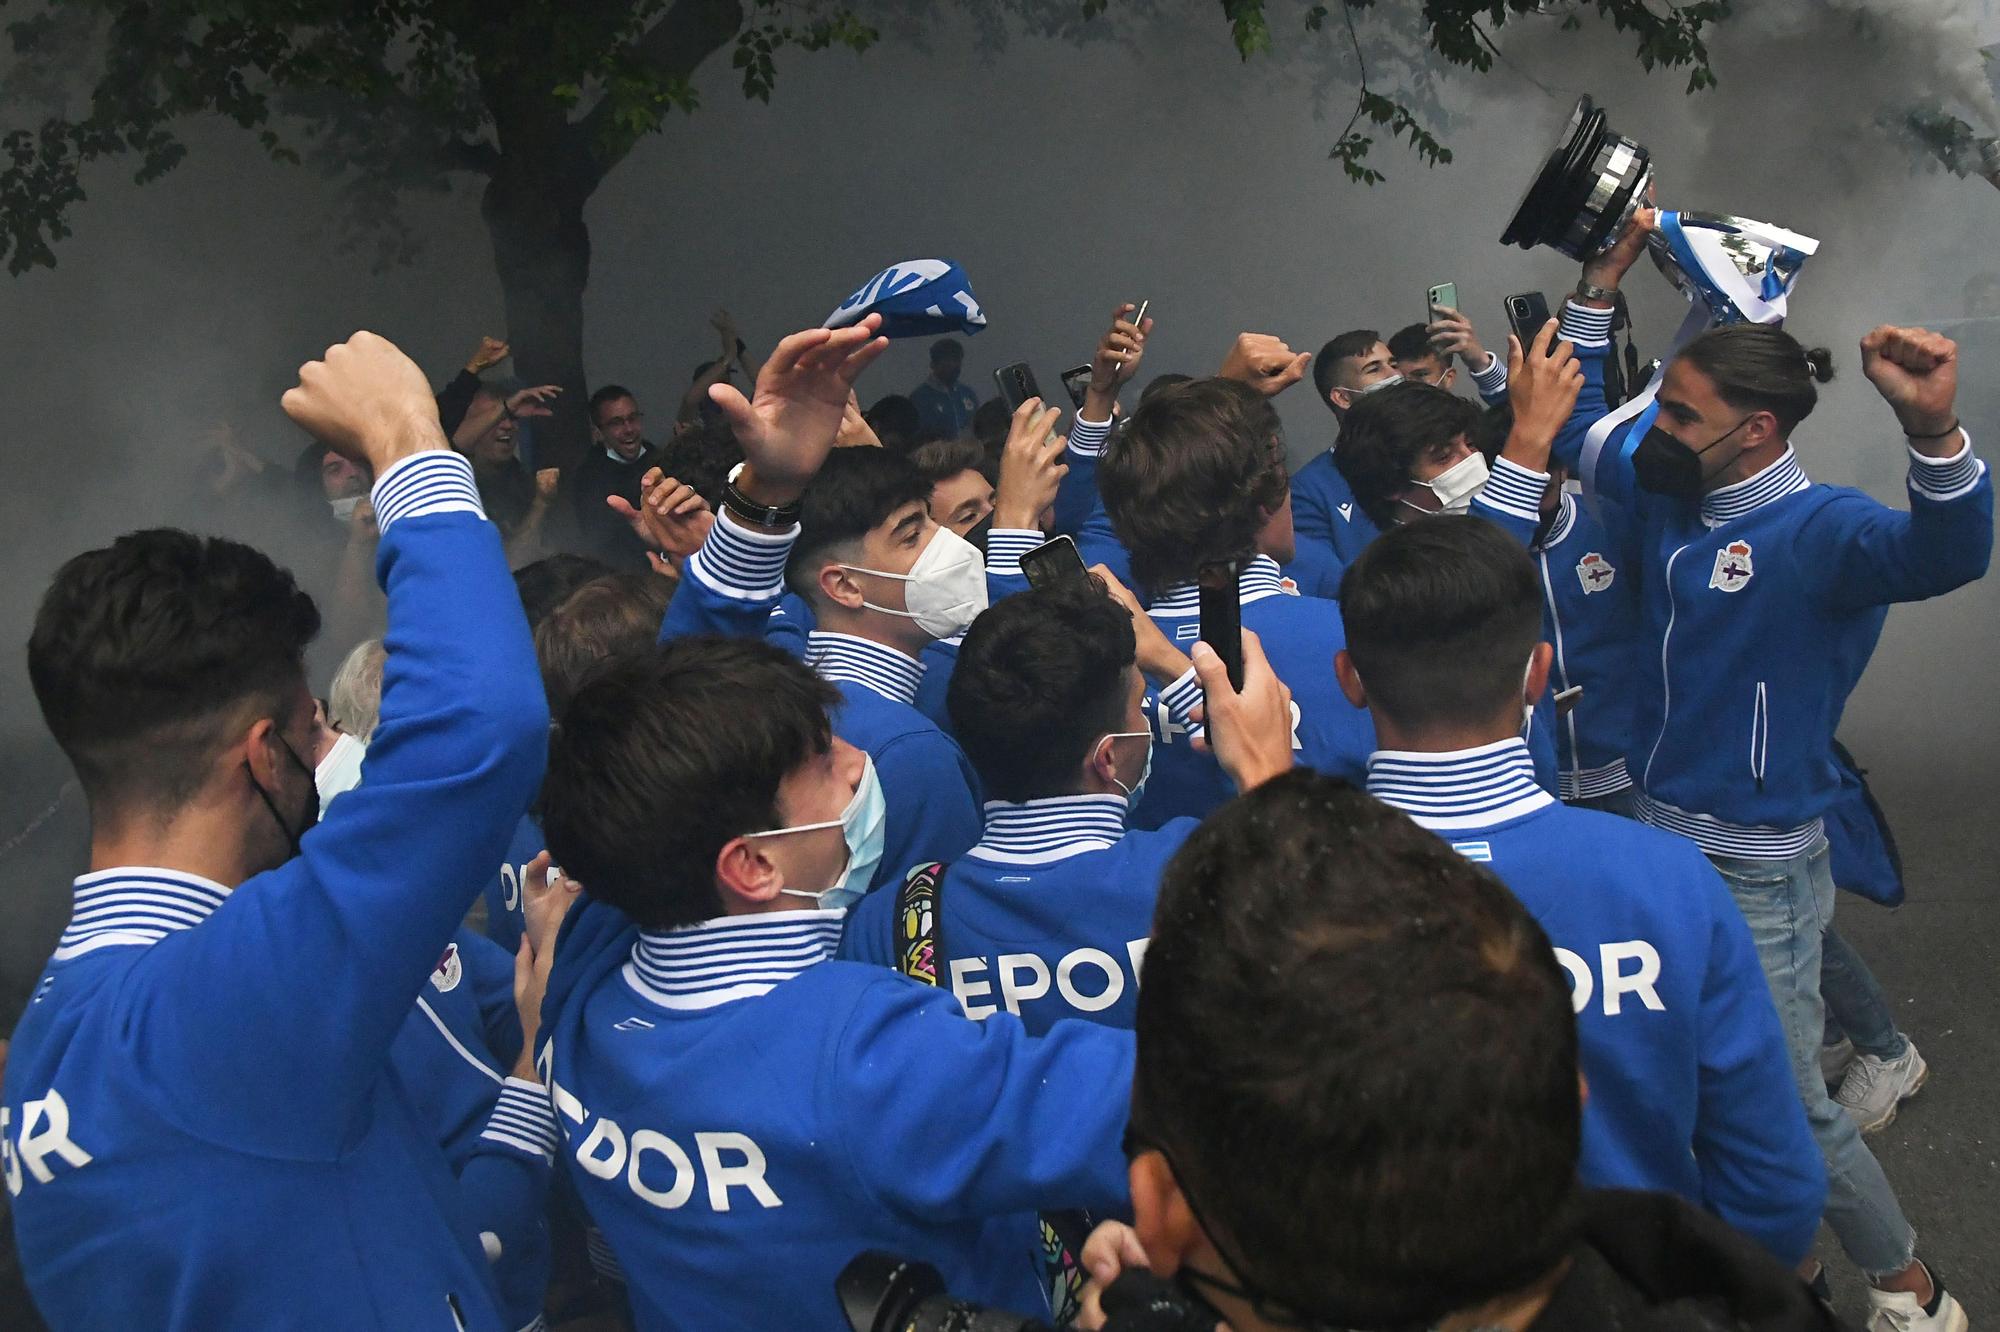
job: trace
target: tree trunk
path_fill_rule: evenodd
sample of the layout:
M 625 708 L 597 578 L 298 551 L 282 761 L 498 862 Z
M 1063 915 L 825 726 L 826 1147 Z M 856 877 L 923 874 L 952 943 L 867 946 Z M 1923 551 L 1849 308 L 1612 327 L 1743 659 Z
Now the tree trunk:
M 493 246 L 516 375 L 528 385 L 557 384 L 562 390 L 551 417 L 534 420 L 536 466 L 571 469 L 584 458 L 590 434 L 585 407 L 588 390 L 583 361 L 583 296 L 589 276 L 590 242 L 582 211 L 585 197 L 563 187 L 560 174 L 513 170 L 504 162 L 486 187 L 481 209 Z

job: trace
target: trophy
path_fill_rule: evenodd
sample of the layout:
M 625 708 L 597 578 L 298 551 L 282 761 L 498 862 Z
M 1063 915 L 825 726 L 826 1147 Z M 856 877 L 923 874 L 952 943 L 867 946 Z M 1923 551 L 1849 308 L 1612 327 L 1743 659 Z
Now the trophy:
M 1500 241 L 1526 249 L 1545 244 L 1583 263 L 1610 249 L 1639 208 L 1650 206 L 1654 174 L 1648 148 L 1609 126 L 1606 112 L 1585 95 L 1578 101 L 1557 144 L 1528 189 Z M 1783 322 L 1789 293 L 1806 259 L 1816 252 L 1818 241 L 1778 226 L 1730 215 L 1663 210 L 1648 247 L 1655 263 L 1690 303 L 1705 308 L 1707 324 Z

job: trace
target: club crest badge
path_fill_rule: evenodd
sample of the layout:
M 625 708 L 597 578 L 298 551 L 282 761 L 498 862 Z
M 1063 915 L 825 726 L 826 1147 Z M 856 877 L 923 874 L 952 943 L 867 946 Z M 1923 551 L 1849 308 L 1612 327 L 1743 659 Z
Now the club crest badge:
M 1575 568 L 1583 593 L 1587 595 L 1603 591 L 1611 587 L 1616 577 L 1616 570 L 1601 553 L 1592 551 L 1585 554 Z
M 431 977 L 431 984 L 441 992 L 450 992 L 458 986 L 463 976 L 463 963 L 457 946 L 454 942 L 447 945 Z
M 1352 502 L 1339 504 L 1337 509 L 1343 521 L 1351 521 L 1353 508 Z
M 1731 593 L 1738 592 L 1748 584 L 1754 573 L 1751 544 L 1746 541 L 1738 540 L 1730 543 L 1717 552 L 1708 587 Z

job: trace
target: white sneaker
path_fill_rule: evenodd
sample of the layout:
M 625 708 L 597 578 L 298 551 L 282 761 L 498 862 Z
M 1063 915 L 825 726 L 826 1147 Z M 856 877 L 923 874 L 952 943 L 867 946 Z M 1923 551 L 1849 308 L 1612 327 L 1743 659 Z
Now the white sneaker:
M 1830 1090 L 1839 1088 L 1856 1057 L 1856 1052 L 1850 1038 L 1843 1037 L 1838 1043 L 1821 1045 L 1819 1056 L 1823 1080 Z
M 1887 1061 L 1865 1054 L 1856 1057 L 1834 1098 L 1865 1134 L 1877 1132 L 1890 1124 L 1896 1116 L 1900 1102 L 1919 1091 L 1928 1077 L 1928 1068 L 1913 1042 L 1907 1042 L 1903 1056 Z
M 1870 1314 L 1866 1326 L 1868 1332 L 1968 1332 L 1969 1320 L 1963 1308 L 1946 1290 L 1941 1278 L 1933 1271 L 1931 1275 L 1935 1295 L 1929 1308 L 1920 1304 L 1913 1294 L 1869 1289 Z

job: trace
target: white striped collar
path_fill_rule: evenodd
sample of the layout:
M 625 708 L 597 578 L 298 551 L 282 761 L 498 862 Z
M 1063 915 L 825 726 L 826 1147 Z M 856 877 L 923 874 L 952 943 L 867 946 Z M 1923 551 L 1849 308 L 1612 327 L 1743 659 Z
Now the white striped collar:
M 966 854 L 986 861 L 1022 865 L 1047 864 L 1114 845 L 1126 834 L 1127 797 L 1114 794 L 1077 794 L 1041 798 L 1021 803 L 991 801 L 984 806 L 985 826 L 982 840 Z
M 1564 490 L 1559 497 L 1558 509 L 1547 532 L 1537 544 L 1536 550 L 1545 551 L 1555 548 L 1568 536 L 1576 523 L 1576 498 Z
M 740 999 L 760 996 L 834 954 L 847 913 L 845 909 L 808 909 L 714 919 L 681 929 L 642 931 L 622 972 L 627 983 L 643 997 L 665 1009 L 703 1010 Z
M 1297 595 L 1288 586 L 1278 563 L 1269 556 L 1257 554 L 1244 568 L 1240 576 L 1241 604 L 1247 605 L 1274 595 Z M 1171 586 L 1149 606 L 1149 613 L 1155 616 L 1178 616 L 1199 614 L 1199 589 L 1194 582 Z
M 75 880 L 72 919 L 57 943 L 52 960 L 61 960 L 112 945 L 151 945 L 173 932 L 198 925 L 225 900 L 232 890 L 207 878 L 181 871 L 154 867 L 120 867 L 90 873 Z
M 1797 461 L 1794 451 L 1789 443 L 1784 454 L 1756 475 L 1717 489 L 1703 496 L 1700 503 L 1700 517 L 1705 524 L 1713 529 L 1786 496 L 1809 488 L 1811 483 Z
M 924 673 L 924 664 L 891 647 L 848 634 L 815 630 L 808 635 L 806 661 L 824 681 L 857 683 L 892 701 L 913 705 Z
M 1512 737 L 1483 746 L 1452 752 L 1376 751 L 1368 760 L 1366 786 L 1371 795 L 1409 814 L 1419 825 L 1435 832 L 1491 827 L 1534 812 L 1554 803 L 1553 798 L 1535 783 L 1533 761 L 1525 741 Z

